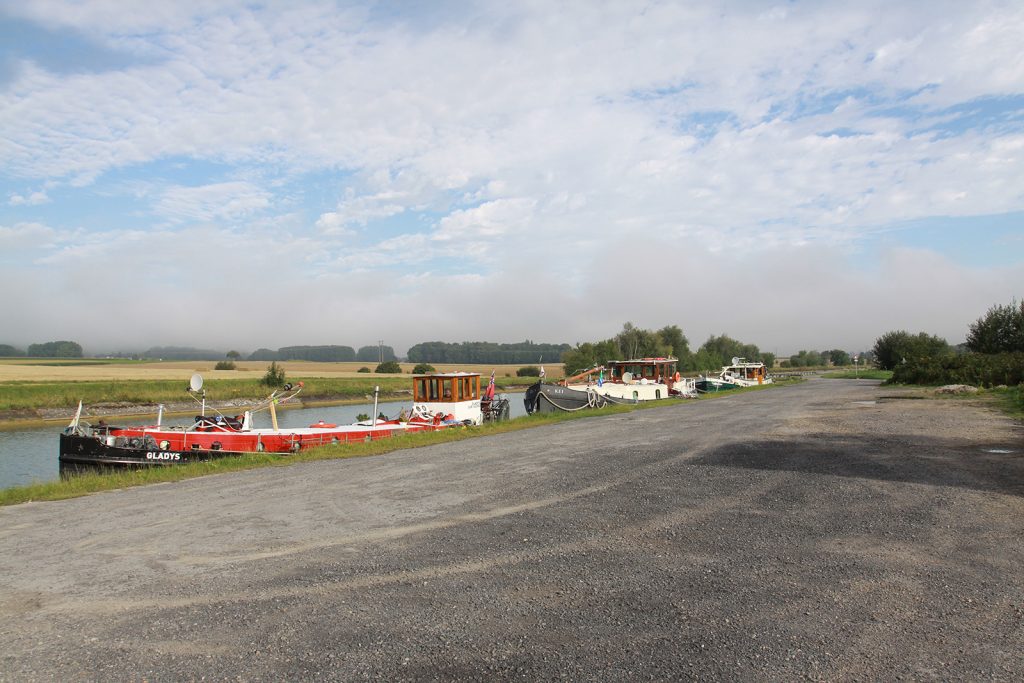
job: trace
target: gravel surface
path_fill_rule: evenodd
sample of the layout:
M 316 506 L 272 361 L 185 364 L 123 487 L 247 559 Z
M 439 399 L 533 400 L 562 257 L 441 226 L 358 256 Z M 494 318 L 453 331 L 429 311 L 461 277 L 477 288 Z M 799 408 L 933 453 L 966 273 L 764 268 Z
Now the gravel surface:
M 1024 435 L 1019 424 L 965 400 L 907 400 L 873 381 L 816 380 L 795 386 L 592 419 L 357 460 L 308 463 L 0 509 L 0 680 L 524 680 L 1022 680 L 1024 674 Z

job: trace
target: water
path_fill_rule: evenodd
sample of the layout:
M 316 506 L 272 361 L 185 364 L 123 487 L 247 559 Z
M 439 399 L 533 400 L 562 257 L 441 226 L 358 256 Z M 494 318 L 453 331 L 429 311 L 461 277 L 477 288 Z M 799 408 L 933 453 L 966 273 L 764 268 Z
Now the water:
M 65 425 L 58 423 L 50 426 L 0 431 L 0 488 L 50 481 L 59 478 L 58 455 L 58 436 Z M 278 423 L 281 428 L 307 426 L 321 420 L 339 425 L 355 423 L 359 414 L 373 415 L 373 402 L 366 404 L 359 404 L 278 410 Z M 378 403 L 378 414 L 394 417 L 403 409 L 411 408 L 411 401 L 390 401 Z M 522 393 L 506 394 L 510 404 L 510 418 L 526 415 Z M 113 425 L 154 424 L 155 413 L 146 418 L 107 418 Z M 188 425 L 194 421 L 194 416 L 164 416 L 164 425 Z M 272 425 L 269 413 L 264 411 L 254 414 L 254 427 L 268 427 Z M 232 410 L 227 410 L 225 415 L 233 415 Z M 213 410 L 207 414 L 216 414 Z

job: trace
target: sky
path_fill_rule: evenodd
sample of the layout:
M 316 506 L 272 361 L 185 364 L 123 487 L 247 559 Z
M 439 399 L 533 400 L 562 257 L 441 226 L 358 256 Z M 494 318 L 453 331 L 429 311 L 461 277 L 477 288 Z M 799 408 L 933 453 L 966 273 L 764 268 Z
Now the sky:
M 647 330 L 678 324 L 694 348 L 722 333 L 781 355 L 814 349 L 867 350 L 888 330 L 926 331 L 958 344 L 988 308 L 1024 297 L 1024 3 L 1008 2 L 752 2 L 210 2 L 141 3 L 118 0 L 0 0 L 0 315 L 0 342 L 19 346 L 68 338 L 94 354 L 171 345 L 246 351 L 301 344 L 391 345 L 399 355 L 421 340 L 580 343 L 610 338 L 628 321 Z

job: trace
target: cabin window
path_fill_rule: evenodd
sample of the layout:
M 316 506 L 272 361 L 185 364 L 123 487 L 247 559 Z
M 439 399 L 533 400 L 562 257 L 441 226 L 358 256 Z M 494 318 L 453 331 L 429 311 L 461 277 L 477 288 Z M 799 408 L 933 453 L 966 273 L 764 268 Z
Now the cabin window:
M 432 378 L 428 381 L 429 387 L 428 400 L 433 401 L 437 401 L 439 398 L 439 380 L 436 378 Z

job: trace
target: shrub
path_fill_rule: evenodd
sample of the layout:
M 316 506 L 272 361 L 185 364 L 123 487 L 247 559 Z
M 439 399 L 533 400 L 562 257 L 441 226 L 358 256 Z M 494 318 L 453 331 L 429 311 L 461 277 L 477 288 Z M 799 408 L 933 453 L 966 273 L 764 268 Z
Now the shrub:
M 396 361 L 386 361 L 383 363 L 379 364 L 375 370 L 376 373 L 385 374 L 398 374 L 403 373 L 400 364 Z
M 540 371 L 538 367 L 534 366 L 525 366 L 517 369 L 516 374 L 517 377 L 540 377 Z
M 1003 385 L 1016 386 L 1024 381 L 1024 353 L 980 354 L 972 353 L 967 354 L 912 358 L 896 366 L 892 379 L 893 383 L 930 385 L 965 384 L 976 386 L 991 387 Z
M 260 381 L 263 384 L 269 387 L 282 387 L 285 383 L 285 372 L 283 367 L 278 365 L 275 360 L 269 365 L 266 373 Z
M 412 374 L 425 374 L 432 373 L 436 372 L 436 368 L 428 363 L 419 363 L 412 369 Z
M 236 366 L 234 362 L 230 361 L 218 361 L 214 367 L 215 370 L 235 370 Z
M 364 366 L 360 368 L 357 372 L 362 373 L 370 373 L 371 371 L 368 367 Z

